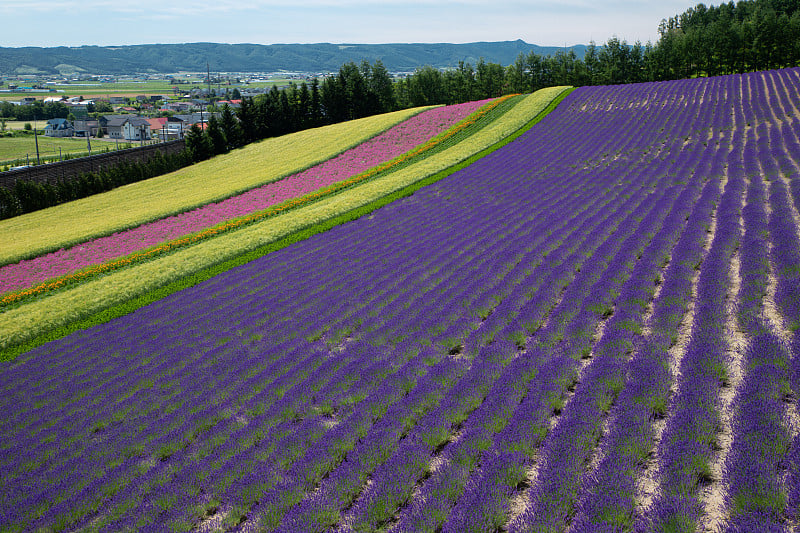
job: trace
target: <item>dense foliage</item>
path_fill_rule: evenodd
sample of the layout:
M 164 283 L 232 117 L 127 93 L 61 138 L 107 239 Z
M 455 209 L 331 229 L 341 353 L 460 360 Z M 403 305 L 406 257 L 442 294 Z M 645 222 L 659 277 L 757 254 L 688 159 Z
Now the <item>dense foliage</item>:
M 659 27 L 660 39 L 650 59 L 655 76 L 659 79 L 683 78 L 698 75 L 713 75 L 788 67 L 800 65 L 800 3 L 796 0 L 741 0 L 708 7 L 701 4 L 665 21 Z
M 70 112 L 68 107 L 64 104 L 60 102 L 49 102 L 45 103 L 40 99 L 31 104 L 17 105 L 7 101 L 0 101 L 0 117 L 22 121 L 47 120 L 55 118 L 67 118 Z

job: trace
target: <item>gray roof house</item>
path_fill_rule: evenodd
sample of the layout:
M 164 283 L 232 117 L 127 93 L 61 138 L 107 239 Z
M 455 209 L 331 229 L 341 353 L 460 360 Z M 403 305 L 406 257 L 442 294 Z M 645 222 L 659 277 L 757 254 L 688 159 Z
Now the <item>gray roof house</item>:
M 74 136 L 79 137 L 96 136 L 99 126 L 99 121 L 92 119 L 76 119 L 73 124 L 74 128 Z
M 49 119 L 45 128 L 45 136 L 52 137 L 72 137 L 74 134 L 74 129 L 71 123 L 67 119 L 61 118 Z

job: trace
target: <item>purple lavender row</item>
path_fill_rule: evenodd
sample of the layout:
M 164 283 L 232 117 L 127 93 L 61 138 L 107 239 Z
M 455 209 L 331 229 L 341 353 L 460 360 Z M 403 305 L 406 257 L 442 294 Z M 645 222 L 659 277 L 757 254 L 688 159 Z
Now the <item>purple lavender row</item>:
M 452 483 L 450 479 L 465 480 L 470 471 L 476 464 L 478 459 L 476 455 L 481 449 L 479 443 L 485 441 L 505 427 L 516 405 L 520 403 L 520 395 L 524 396 L 530 383 L 525 383 L 542 371 L 541 367 L 551 368 L 542 364 L 542 360 L 529 354 L 515 359 L 508 369 L 509 376 L 499 380 L 484 404 L 465 423 L 461 429 L 465 436 L 456 444 L 447 448 L 444 453 L 446 466 L 439 469 L 431 481 L 425 483 L 422 488 L 422 495 L 408 511 L 400 516 L 400 530 L 421 530 L 432 531 L 440 527 L 448 509 L 454 502 L 459 493 L 459 482 Z M 559 380 L 547 378 L 543 380 L 536 378 L 536 391 L 543 389 L 550 383 L 557 384 Z M 573 271 L 586 257 L 574 256 L 572 260 L 572 266 L 567 268 Z M 438 505 L 439 513 L 427 513 L 428 505 Z M 446 497 L 439 492 L 444 484 L 447 489 Z M 530 375 L 528 378 L 519 382 L 520 376 Z M 548 405 L 547 414 L 551 411 L 552 407 Z M 463 482 L 460 487 L 463 491 Z
M 290 419 L 284 424 L 275 427 L 260 438 L 261 445 L 257 442 L 242 446 L 247 434 L 254 428 L 242 428 L 238 433 L 234 433 L 204 461 L 191 461 L 185 470 L 188 474 L 182 477 L 184 485 L 192 482 L 191 473 L 197 470 L 207 472 L 203 482 L 213 493 L 223 495 L 225 500 L 245 509 L 251 504 L 246 499 L 257 496 L 247 486 L 253 482 L 253 477 L 243 476 L 246 471 L 259 465 L 281 464 L 287 467 L 310 446 L 326 432 L 317 416 L 310 416 L 295 424 Z M 367 395 L 360 390 L 372 388 L 385 377 L 385 369 L 391 366 L 390 361 L 379 358 L 372 361 L 365 357 L 343 368 L 337 381 L 336 374 L 322 374 L 328 383 L 335 380 L 340 385 L 344 376 L 360 367 L 361 381 L 357 386 L 345 387 L 347 394 Z M 308 396 L 300 394 L 286 394 L 287 401 L 277 405 L 273 410 L 274 414 L 284 418 L 296 417 L 304 412 L 311 414 L 318 410 L 313 406 L 305 407 L 297 404 L 297 400 Z M 372 409 L 367 401 L 365 405 L 354 405 L 355 415 L 348 418 L 346 412 L 339 411 L 344 419 L 343 424 L 354 429 L 358 423 L 364 424 L 362 413 L 372 414 Z M 263 490 L 277 482 L 279 477 L 273 468 L 259 468 L 258 482 Z M 318 389 L 311 383 L 303 383 L 301 390 L 313 391 Z M 180 481 L 173 481 L 167 490 L 172 491 L 181 486 Z M 324 388 L 318 392 L 324 395 Z M 368 347 L 366 355 L 371 355 Z M 328 395 L 335 398 L 335 394 Z
M 417 402 L 438 390 L 439 380 L 459 370 L 452 364 L 437 364 L 427 373 L 425 362 L 431 354 L 423 352 L 414 358 L 390 379 L 383 380 L 374 393 L 355 407 L 350 415 L 339 422 L 315 442 L 308 442 L 308 432 L 299 432 L 291 444 L 299 457 L 288 464 L 273 459 L 261 458 L 259 449 L 255 449 L 255 461 L 247 460 L 247 456 L 232 459 L 220 469 L 231 482 L 217 490 L 218 498 L 234 508 L 233 514 L 250 515 L 254 506 L 272 501 L 277 506 L 287 506 L 297 495 L 312 487 L 334 466 L 339 463 L 357 441 L 365 436 L 374 424 L 385 425 L 387 416 L 399 415 L 405 402 Z M 237 473 L 232 472 L 248 464 L 252 465 Z M 287 473 L 281 475 L 278 465 Z M 298 437 L 307 442 L 297 442 Z
M 386 519 L 385 514 L 376 516 L 372 511 L 376 505 L 388 507 L 383 513 L 393 513 L 392 507 L 384 505 L 388 494 L 395 493 L 399 487 L 401 495 L 404 491 L 407 494 L 419 478 L 408 477 L 397 489 L 392 483 L 375 484 L 376 489 L 364 495 L 360 501 L 363 505 L 355 510 L 356 515 L 354 527 L 356 530 L 379 526 L 382 520 Z M 504 410 L 509 414 L 500 418 L 500 425 L 493 423 L 493 433 L 503 428 L 508 418 L 513 410 L 513 405 L 518 403 L 518 400 L 513 402 Z M 513 399 L 513 395 L 505 394 L 499 394 L 504 404 Z M 603 229 L 596 234 L 602 240 L 608 231 L 614 232 L 613 226 L 611 230 Z M 635 225 L 626 226 L 626 231 L 634 231 Z M 403 464 L 404 460 L 401 455 L 398 459 L 398 464 Z M 424 447 L 418 449 L 418 453 L 424 453 Z M 587 280 L 591 280 L 591 276 L 584 276 Z M 429 456 L 432 450 L 428 448 L 427 452 Z M 506 385 L 502 381 L 500 385 Z M 420 476 L 423 472 L 417 472 Z M 490 407 L 493 402 L 489 402 Z M 479 416 L 480 412 L 475 414 Z
M 366 496 L 363 500 L 372 500 L 372 501 L 376 500 L 381 501 L 381 497 L 374 493 Z M 377 518 L 373 516 L 367 516 L 367 520 L 373 521 Z M 369 515 L 369 510 L 365 511 L 362 511 L 362 515 Z M 412 463 L 418 459 L 414 458 L 416 459 L 412 459 Z M 406 481 L 407 485 L 410 481 L 410 479 Z M 423 453 L 420 450 L 419 453 Z M 386 484 L 383 485 L 386 486 Z
M 786 394 L 791 391 L 790 374 L 791 352 L 772 330 L 775 325 L 765 318 L 763 304 L 770 267 L 766 235 L 772 234 L 773 241 L 772 254 L 778 281 L 776 300 L 785 302 L 786 290 L 785 264 L 800 260 L 798 253 L 791 258 L 791 249 L 797 250 L 798 244 L 793 224 L 777 221 L 782 217 L 791 216 L 788 193 L 770 185 L 774 216 L 767 217 L 764 189 L 760 176 L 750 180 L 755 193 L 749 196 L 745 214 L 745 237 L 742 249 L 742 287 L 739 295 L 745 309 L 739 312 L 739 324 L 751 338 L 744 356 L 743 367 L 746 371 L 735 400 L 732 424 L 733 441 L 724 466 L 727 512 L 725 527 L 727 531 L 783 531 L 787 497 L 781 474 L 791 442 L 785 404 Z M 760 173 L 772 181 L 780 182 L 782 173 L 794 170 L 786 145 L 777 135 L 777 124 L 760 124 L 756 129 L 760 150 L 773 155 L 769 159 L 759 158 Z M 763 97 L 753 100 L 762 107 L 769 107 Z M 780 311 L 785 312 L 792 312 L 784 306 Z M 789 284 L 796 285 L 796 279 Z
M 422 477 L 429 471 L 433 452 L 446 444 L 455 430 L 478 413 L 491 412 L 489 424 L 502 424 L 503 408 L 496 404 L 490 393 L 495 387 L 502 387 L 510 394 L 505 399 L 507 405 L 530 373 L 507 361 L 513 360 L 517 350 L 512 343 L 498 343 L 483 349 L 474 363 L 470 374 L 440 406 L 426 415 L 409 436 L 387 460 L 377 468 L 372 478 L 373 484 L 358 497 L 341 527 L 342 531 L 363 531 L 385 526 L 392 520 L 396 512 L 411 496 L 412 491 Z M 516 381 L 511 379 L 513 369 L 519 371 L 516 375 Z
M 495 360 L 503 354 L 498 354 L 491 357 L 481 357 L 474 362 L 469 370 L 447 389 L 433 389 L 414 403 L 409 403 L 386 419 L 386 423 L 374 428 L 345 459 L 345 463 L 322 482 L 318 490 L 287 513 L 279 526 L 273 521 L 282 519 L 279 513 L 273 513 L 262 525 L 269 528 L 278 527 L 278 531 L 322 531 L 339 523 L 343 515 L 354 502 L 368 478 L 375 484 L 382 475 L 409 475 L 409 468 L 424 468 L 420 453 L 412 454 L 413 460 L 404 468 L 388 468 L 392 457 L 400 457 L 405 454 L 392 453 L 399 449 L 415 452 L 420 446 L 419 426 L 429 433 L 427 440 L 443 433 L 424 423 L 432 418 L 449 427 L 482 401 L 485 391 L 498 376 L 499 361 Z M 456 389 L 457 394 L 444 394 L 449 390 Z M 424 462 L 428 462 L 430 452 Z
M 631 360 L 624 387 L 620 394 L 603 451 L 603 456 L 594 472 L 589 472 L 585 478 L 572 528 L 576 531 L 628 531 L 632 529 L 637 503 L 637 482 L 651 449 L 654 432 L 653 421 L 666 415 L 673 378 L 668 367 L 668 350 L 674 345 L 680 323 L 688 308 L 695 266 L 702 261 L 705 230 L 719 195 L 717 183 L 710 182 L 687 223 L 663 277 L 662 287 L 657 298 L 653 302 L 653 311 L 649 323 L 651 332 Z
M 186 446 L 197 439 L 198 435 L 191 433 L 187 434 L 185 427 L 192 427 L 194 418 L 184 419 L 177 417 L 178 426 L 171 424 L 169 420 L 164 421 L 166 430 L 161 436 L 152 440 L 149 447 L 156 450 L 156 458 L 160 460 L 160 464 L 155 465 L 140 482 L 130 484 L 127 490 L 120 492 L 117 496 L 122 502 L 129 501 L 133 498 L 140 501 L 151 492 L 149 479 L 158 478 L 162 480 L 171 479 L 178 475 L 185 465 L 196 461 L 195 455 L 217 457 L 214 447 L 209 448 L 201 447 L 193 454 L 187 453 Z M 224 418 L 214 425 L 209 433 L 202 435 L 206 440 L 223 443 L 229 440 L 229 436 L 238 426 L 238 417 L 229 416 L 228 420 Z M 275 416 L 270 417 L 266 414 L 252 421 L 254 427 L 259 427 L 263 431 L 268 427 L 276 423 Z M 287 408 L 291 414 L 291 404 L 279 401 L 275 408 L 280 414 L 286 416 L 280 412 Z M 281 421 L 277 420 L 279 427 L 285 427 L 290 424 L 288 420 Z M 316 362 L 324 359 L 318 357 L 316 361 L 312 361 L 305 369 L 314 368 Z M 139 506 L 133 506 L 131 510 L 135 510 Z M 207 418 L 201 414 L 201 420 Z M 303 371 L 298 377 L 303 376 Z M 282 384 L 276 384 L 279 388 Z M 57 512 L 58 508 L 52 511 Z
M 504 403 L 502 395 L 497 395 L 496 403 L 512 415 L 505 414 L 498 419 L 496 412 L 486 409 L 474 415 L 458 441 L 447 447 L 442 455 L 442 464 L 421 487 L 420 495 L 401 513 L 396 531 L 439 531 L 448 519 L 453 523 L 471 522 L 476 527 L 492 522 L 497 526 L 495 502 L 507 499 L 502 481 L 506 481 L 506 486 L 514 486 L 537 444 L 534 434 L 543 439 L 549 417 L 558 403 L 564 383 L 558 379 L 558 370 L 564 367 L 566 356 L 557 365 L 552 355 L 540 350 L 535 354 L 529 352 L 520 357 L 518 362 L 536 370 L 535 376 L 524 385 L 528 388 L 520 403 L 515 394 Z M 486 488 L 487 496 L 469 506 L 457 507 L 456 502 L 466 494 L 473 496 Z M 521 444 L 500 450 L 493 441 L 498 439 L 498 430 L 510 437 L 506 440 Z M 505 478 L 504 474 L 512 474 L 512 479 Z
M 512 526 L 512 531 L 527 531 L 543 527 L 564 528 L 578 508 L 587 517 L 578 522 L 578 530 L 588 526 L 592 506 L 599 507 L 613 506 L 620 517 L 625 514 L 619 500 L 625 501 L 622 490 L 628 488 L 628 499 L 635 491 L 635 474 L 620 491 L 597 491 L 596 495 L 619 494 L 620 498 L 612 503 L 605 501 L 586 502 L 586 487 L 592 483 L 584 477 L 586 467 L 595 451 L 595 445 L 601 434 L 603 421 L 610 406 L 619 400 L 612 419 L 606 444 L 605 465 L 601 462 L 598 473 L 601 477 L 603 470 L 613 470 L 611 482 L 621 482 L 619 465 L 612 462 L 615 450 L 619 454 L 634 450 L 624 446 L 630 442 L 618 442 L 636 432 L 636 426 L 629 425 L 630 419 L 618 425 L 619 415 L 627 402 L 648 407 L 651 397 L 629 392 L 629 381 L 633 375 L 647 381 L 659 375 L 641 367 L 642 359 L 634 354 L 642 342 L 641 333 L 645 326 L 644 315 L 655 288 L 654 279 L 660 279 L 665 257 L 672 255 L 673 247 L 686 241 L 677 241 L 681 235 L 697 235 L 690 227 L 703 228 L 703 216 L 708 217 L 716 186 L 712 182 L 706 186 L 704 200 L 696 203 L 694 197 L 698 192 L 688 188 L 678 199 L 676 206 L 637 264 L 628 282 L 621 289 L 611 316 L 607 321 L 603 336 L 593 349 L 594 356 L 571 401 L 542 452 L 543 465 L 527 511 Z M 695 247 L 678 248 L 677 261 L 686 260 L 691 256 L 680 252 L 694 252 L 695 257 L 702 248 L 697 239 L 690 239 L 696 243 Z M 675 298 L 675 293 L 662 291 L 663 298 Z M 663 361 L 656 361 L 657 369 L 663 368 Z M 645 374 L 636 374 L 637 370 L 646 370 Z M 687 275 L 691 278 L 691 267 Z
M 741 232 L 739 225 L 745 180 L 730 175 L 716 214 L 716 230 L 709 252 L 703 262 L 698 281 L 695 313 L 689 342 L 679 370 L 681 378 L 677 392 L 670 402 L 670 413 L 658 450 L 659 464 L 660 492 L 645 516 L 641 516 L 637 526 L 649 530 L 660 530 L 676 523 L 684 524 L 688 527 L 699 522 L 703 510 L 698 494 L 698 487 L 711 480 L 711 461 L 714 455 L 720 421 L 718 411 L 719 389 L 727 380 L 726 304 L 731 256 L 738 246 Z
M 590 376 L 585 382 L 590 383 L 598 382 L 610 384 L 619 380 L 614 378 L 614 362 L 606 368 L 610 374 L 599 369 L 599 374 L 591 379 L 595 368 L 601 367 L 606 355 L 610 355 L 621 350 L 623 355 L 633 348 L 624 349 L 625 345 L 630 345 L 630 340 L 641 327 L 641 314 L 644 310 L 643 302 L 652 297 L 652 292 L 641 295 L 635 300 L 630 292 L 638 292 L 663 265 L 661 258 L 667 252 L 662 247 L 664 241 L 660 238 L 655 241 L 653 254 L 658 261 L 653 262 L 650 273 L 645 269 L 637 268 L 623 295 L 633 300 L 633 304 L 626 304 L 626 299 L 618 300 L 615 310 L 609 305 L 613 303 L 601 294 L 615 295 L 618 291 L 610 281 L 619 281 L 618 279 L 605 281 L 597 287 L 602 289 L 595 297 L 595 313 L 613 309 L 614 314 L 607 324 L 606 334 L 599 344 L 594 347 L 596 357 L 589 371 Z M 568 510 L 575 496 L 566 493 L 574 493 L 564 483 L 571 478 L 562 471 L 563 465 L 576 465 L 571 479 L 573 488 L 583 470 L 582 461 L 588 461 L 588 455 L 593 447 L 573 449 L 572 443 L 585 441 L 575 438 L 571 431 L 564 431 L 560 446 L 566 446 L 568 451 L 558 455 L 563 457 L 564 461 L 552 461 L 552 468 L 546 468 L 540 476 L 541 488 L 535 493 L 540 496 L 535 500 L 534 507 L 511 527 L 523 528 L 531 526 L 535 528 L 535 520 L 546 517 L 552 521 L 550 528 L 570 514 Z M 590 387 L 581 390 L 590 392 L 591 399 L 584 402 L 580 402 L 581 394 L 577 393 L 571 406 L 577 404 L 591 410 L 595 410 L 613 401 L 614 387 L 609 390 L 602 388 Z M 593 432 L 597 432 L 602 416 L 596 413 L 571 416 L 580 410 L 573 407 L 568 407 L 562 428 L 569 425 L 568 420 L 581 421 L 582 426 L 594 427 Z M 585 330 L 585 325 L 571 331 L 570 338 L 578 339 L 583 338 L 580 332 Z M 545 451 L 546 456 L 553 453 L 553 441 L 558 442 L 558 437 L 555 433 Z M 562 508 L 561 513 L 553 509 L 547 510 L 543 508 L 548 502 Z M 605 396 L 594 397 L 598 391 L 605 391 Z M 674 233 L 676 229 L 673 224 L 667 231 Z M 588 348 L 583 340 L 582 354 Z M 592 426 L 593 422 L 584 422 L 597 420 L 596 426 Z M 555 494 L 562 496 L 548 499 Z M 677 235 L 673 235 L 673 242 Z
M 663 413 L 668 399 L 670 376 L 665 365 L 666 350 L 677 336 L 677 327 L 688 303 L 692 274 L 692 266 L 700 259 L 688 260 L 680 255 L 673 259 L 666 276 L 666 281 L 658 300 L 654 303 L 653 336 L 634 357 L 627 384 L 620 397 L 620 404 L 616 410 L 604 455 L 596 472 L 586 479 L 579 514 L 573 527 L 577 530 L 614 530 L 630 528 L 635 507 L 636 471 L 648 452 L 652 430 L 651 417 Z M 695 224 L 695 238 L 690 231 L 685 234 L 677 249 L 680 254 L 694 252 L 695 257 L 702 252 L 702 239 L 696 232 L 703 227 Z M 677 313 L 671 309 L 678 302 L 682 302 L 683 308 Z M 670 317 L 665 323 L 658 315 Z M 711 169 L 720 167 L 717 161 Z
M 751 338 L 744 356 L 743 363 L 747 371 L 739 388 L 733 407 L 735 414 L 731 423 L 733 436 L 731 447 L 725 461 L 723 473 L 725 482 L 728 489 L 726 495 L 726 518 L 724 530 L 730 532 L 763 531 L 777 532 L 786 531 L 784 514 L 787 509 L 787 493 L 781 479 L 780 471 L 786 459 L 791 443 L 785 411 L 785 396 L 790 389 L 788 377 L 789 353 L 783 342 L 773 334 L 764 331 Z
M 264 432 L 268 426 L 263 425 L 267 417 L 262 415 L 254 418 L 250 423 L 248 428 L 251 434 L 256 427 L 259 432 Z M 226 443 L 234 443 L 235 445 L 236 438 L 230 438 L 230 435 L 223 436 L 222 449 L 221 449 L 213 450 L 212 453 L 223 456 L 216 459 L 225 461 L 228 454 L 225 447 Z M 320 426 L 316 425 L 317 420 L 314 416 L 302 423 L 300 427 L 307 427 L 312 433 L 305 432 L 306 436 L 315 434 L 319 434 Z M 294 426 L 294 430 L 286 434 L 289 439 L 288 443 L 292 444 L 291 439 L 291 435 L 297 434 L 298 432 L 305 433 L 301 430 L 298 430 L 297 426 Z M 217 479 L 217 484 L 221 482 L 224 485 L 229 484 L 230 480 L 227 476 L 221 480 L 218 476 Z M 281 414 L 281 416 L 292 416 L 291 413 L 297 411 L 290 407 L 289 411 Z M 241 460 L 246 453 L 248 445 L 245 444 L 243 452 L 238 452 Z M 283 427 L 292 428 L 291 420 L 283 423 Z M 207 475 L 205 480 L 208 484 L 212 482 Z M 277 410 L 279 412 L 287 408 L 279 406 Z M 262 440 L 267 439 L 266 433 L 259 439 Z M 202 460 L 199 464 L 193 465 L 196 467 L 202 467 Z M 313 413 L 316 410 L 312 408 L 309 411 Z M 245 443 L 240 441 L 238 447 Z M 313 391 L 314 389 L 310 382 L 309 385 Z M 230 450 L 230 445 L 226 448 Z M 293 449 L 290 445 L 288 449 Z M 226 460 L 230 463 L 230 458 Z M 216 477 L 212 473 L 212 478 Z M 276 446 L 272 446 L 274 450 Z M 213 468 L 210 472 L 214 472 Z M 252 446 L 252 441 L 249 445 Z M 252 440 L 251 438 L 246 440 Z M 268 439 L 267 442 L 271 442 Z M 371 374 L 372 372 L 367 372 Z M 263 448 L 261 448 L 262 452 Z
M 800 289 L 800 240 L 797 227 L 794 223 L 792 200 L 786 185 L 782 178 L 770 182 L 770 202 L 772 209 L 769 225 L 773 243 L 771 258 L 774 266 L 777 283 L 775 298 L 776 306 L 782 315 L 791 335 L 789 350 L 789 376 L 792 394 L 788 399 L 796 405 L 800 389 Z M 787 470 L 786 483 L 787 499 L 785 507 L 785 516 L 795 520 L 800 519 L 800 434 L 795 434 L 785 460 Z M 796 193 L 798 178 L 796 165 L 791 176 L 791 187 Z M 800 161 L 800 153 L 793 151 L 790 155 L 795 165 Z M 795 210 L 799 205 L 800 197 L 795 194 L 794 205 Z
M 652 420 L 665 416 L 672 378 L 667 365 L 667 351 L 677 340 L 679 326 L 691 298 L 691 286 L 695 267 L 701 263 L 706 229 L 719 197 L 717 181 L 707 181 L 704 192 L 689 218 L 670 260 L 668 255 L 662 256 L 661 262 L 670 262 L 662 277 L 655 277 L 662 285 L 659 295 L 653 302 L 653 311 L 648 323 L 650 332 L 633 355 L 628 365 L 625 382 L 612 414 L 607 438 L 602 449 L 602 458 L 595 470 L 586 472 L 583 480 L 572 529 L 576 531 L 622 531 L 631 529 L 636 508 L 637 481 L 650 450 L 654 429 Z M 721 174 L 722 165 L 720 161 L 712 161 L 706 168 L 713 177 Z M 628 295 L 630 306 L 642 301 L 643 295 L 636 298 Z M 649 261 L 651 273 L 659 265 L 652 256 Z M 714 158 L 714 151 L 707 150 L 704 159 Z
M 102 442 L 99 444 L 103 445 L 107 445 L 111 443 L 106 442 Z M 86 439 L 91 441 L 95 441 L 98 439 L 94 438 L 92 439 Z M 83 450 L 83 454 L 87 454 L 87 450 Z M 80 463 L 80 455 L 76 457 L 79 461 Z M 130 427 L 130 425 L 128 424 L 126 424 L 122 427 L 126 426 Z M 30 495 L 35 496 L 36 494 L 35 492 Z M 103 446 L 98 446 L 98 448 L 101 448 Z M 123 420 L 118 421 L 121 422 L 123 422 Z M 120 428 L 114 428 L 117 429 L 122 429 Z M 90 451 L 89 453 L 91 454 L 92 452 Z M 89 426 L 90 428 L 92 427 L 90 426 Z
M 455 509 L 455 518 L 451 519 L 446 526 L 455 530 L 466 528 L 470 524 L 476 525 L 482 523 L 479 516 L 472 511 L 479 508 L 487 512 L 485 518 L 493 523 L 499 516 L 502 516 L 502 509 L 498 508 L 491 511 L 487 509 L 486 505 L 477 505 L 478 502 L 473 501 L 477 497 L 474 493 L 461 500 L 461 502 L 467 502 Z M 424 512 L 420 512 L 419 507 L 415 507 L 410 517 L 406 521 L 415 523 L 411 526 L 406 525 L 406 528 L 410 527 L 411 530 L 418 529 L 422 527 L 426 530 L 433 530 L 439 525 L 430 521 L 425 522 L 424 517 Z M 507 442 L 500 444 L 506 446 L 510 449 L 516 447 L 522 446 L 524 449 L 524 444 L 518 440 Z M 442 483 L 442 475 L 432 483 L 433 490 L 438 490 Z M 504 477 L 497 478 L 492 473 L 483 473 L 482 476 L 488 476 L 496 481 Z M 485 483 L 481 482 L 477 482 L 471 487 L 486 487 Z M 438 501 L 438 498 L 424 498 L 423 501 L 428 502 Z M 559 383 L 559 379 L 552 379 L 547 382 Z M 493 501 L 500 502 L 502 499 L 495 498 Z M 489 457 L 493 454 L 498 452 L 489 452 Z M 458 464 L 453 468 L 458 468 L 462 465 Z M 491 467 L 487 472 L 493 471 Z M 461 478 L 464 474 L 457 476 Z M 510 488 L 513 489 L 514 482 Z M 506 492 L 510 487 L 506 487 Z M 401 524 L 403 523 L 401 516 Z M 452 498 L 452 493 L 449 494 Z

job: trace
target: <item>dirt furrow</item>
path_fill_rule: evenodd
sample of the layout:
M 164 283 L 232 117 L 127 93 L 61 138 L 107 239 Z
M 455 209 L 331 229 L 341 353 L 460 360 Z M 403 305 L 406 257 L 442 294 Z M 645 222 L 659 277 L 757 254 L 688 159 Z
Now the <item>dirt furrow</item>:
M 723 481 L 723 467 L 732 443 L 732 432 L 733 402 L 743 377 L 743 359 L 747 344 L 747 338 L 740 329 L 736 315 L 736 303 L 741 285 L 739 253 L 732 257 L 729 272 L 729 288 L 727 296 L 726 317 L 726 331 L 728 346 L 727 380 L 720 392 L 720 427 L 717 437 L 718 450 L 711 463 L 711 482 L 700 492 L 700 499 L 705 511 L 701 525 L 702 531 L 717 532 L 725 517 L 725 487 Z
M 526 472 L 526 477 L 524 481 L 525 489 L 517 492 L 512 496 L 509 507 L 509 514 L 507 524 L 513 523 L 518 517 L 524 513 L 530 500 L 530 494 L 536 483 L 543 464 L 541 456 L 542 447 L 537 453 L 533 463 Z M 549 420 L 548 435 L 552 433 L 561 419 L 561 415 L 568 406 L 575 394 L 576 388 L 583 378 L 587 369 L 594 357 L 594 348 L 586 356 L 579 361 L 577 375 L 575 383 L 567 389 L 566 395 L 563 406 L 559 412 L 552 414 Z M 611 314 L 598 322 L 593 336 L 594 346 L 601 339 L 608 320 L 613 316 L 613 311 Z M 605 424 L 603 434 L 607 433 L 608 428 Z
M 668 351 L 670 372 L 672 376 L 672 380 L 670 388 L 671 392 L 670 396 L 674 396 L 677 392 L 680 379 L 680 366 L 687 349 L 696 312 L 695 302 L 697 298 L 700 270 L 698 267 L 692 276 L 691 289 L 691 294 L 687 310 L 679 327 L 676 341 Z M 653 451 L 647 464 L 642 472 L 637 489 L 637 514 L 642 515 L 652 505 L 654 498 L 658 491 L 658 471 L 659 463 L 658 450 L 666 424 L 666 418 L 654 421 Z M 708 254 L 716 232 L 717 220 L 716 211 L 712 215 L 711 220 L 703 246 L 704 254 Z M 723 176 L 720 187 L 723 191 L 727 183 L 727 176 Z

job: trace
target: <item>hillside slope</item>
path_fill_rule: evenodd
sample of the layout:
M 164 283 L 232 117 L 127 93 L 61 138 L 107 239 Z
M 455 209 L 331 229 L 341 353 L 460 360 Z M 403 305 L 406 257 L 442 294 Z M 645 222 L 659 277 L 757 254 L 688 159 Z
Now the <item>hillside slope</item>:
M 307 72 L 336 72 L 343 63 L 381 60 L 388 69 L 394 71 L 410 71 L 428 64 L 437 68 L 456 67 L 461 60 L 475 65 L 479 59 L 504 65 L 512 64 L 520 53 L 536 52 L 541 55 L 551 55 L 564 47 L 542 47 L 517 40 L 513 41 L 468 43 L 462 44 L 434 43 L 382 44 L 277 44 L 271 45 L 204 43 L 66 47 L 44 48 L 38 47 L 0 48 L 0 73 L 12 74 L 22 70 L 26 72 L 58 73 L 60 68 L 79 69 L 91 73 L 128 74 L 137 72 L 170 73 L 181 71 L 205 72 L 207 62 L 213 71 L 236 72 L 269 72 L 274 71 Z M 578 57 L 583 57 L 585 50 L 584 44 L 570 47 Z
M 800 520 L 800 100 L 800 68 L 651 84 L 579 88 L 516 140 L 398 201 L 220 274 L 114 320 L 35 348 L 0 368 L 0 496 L 4 529 L 229 531 L 400 532 L 559 531 L 790 531 Z

